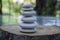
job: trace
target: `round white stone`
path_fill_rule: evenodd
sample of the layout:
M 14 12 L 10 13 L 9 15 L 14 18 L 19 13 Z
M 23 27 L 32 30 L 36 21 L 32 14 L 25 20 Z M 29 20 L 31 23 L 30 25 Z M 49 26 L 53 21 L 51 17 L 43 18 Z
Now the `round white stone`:
M 24 8 L 32 7 L 32 4 L 24 4 L 23 7 Z
M 31 30 L 27 29 L 20 29 L 21 32 L 27 32 L 25 33 L 30 32 L 36 32 L 36 29 L 31 29 L 33 30 L 29 29 Z
M 37 22 L 36 24 L 35 22 L 30 24 L 26 23 L 20 23 L 20 27 L 23 28 L 32 28 L 32 29 L 36 27 L 37 26 Z
M 26 11 L 33 10 L 33 8 L 22 8 L 23 11 Z
M 26 11 L 21 13 L 23 14 L 21 15 L 28 16 L 33 16 L 37 13 L 34 11 Z
M 36 21 L 36 17 L 34 16 L 30 17 L 23 17 L 21 20 L 24 22 L 32 22 Z

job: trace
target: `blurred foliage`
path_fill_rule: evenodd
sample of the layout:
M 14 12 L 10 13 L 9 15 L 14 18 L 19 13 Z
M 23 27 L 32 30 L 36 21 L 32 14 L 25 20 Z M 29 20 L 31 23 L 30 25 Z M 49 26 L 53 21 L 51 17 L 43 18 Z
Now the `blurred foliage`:
M 34 8 L 37 12 L 37 15 L 46 16 L 58 16 L 56 15 L 60 16 L 58 12 L 59 10 L 60 12 L 60 0 L 36 0 L 36 7 Z
M 21 13 L 21 9 L 24 2 L 30 3 L 33 4 L 35 4 L 35 1 L 33 0 L 23 0 L 25 1 L 22 3 L 17 2 L 20 0 L 18 0 L 14 3 L 13 1 L 15 0 L 2 0 L 2 9 L 3 13 L 7 13 L 5 12 L 11 13 L 11 15 L 19 15 Z
M 15 1 L 14 3 L 14 0 L 2 0 L 2 7 L 3 19 L 3 24 L 7 24 L 12 23 L 10 24 L 15 23 L 20 23 L 20 20 L 13 17 L 21 16 L 20 15 L 22 11 L 21 9 L 22 9 L 23 2 L 24 4 L 25 2 L 33 4 L 35 7 L 36 3 L 36 0 L 24 0 L 24 1 L 20 3 L 19 0 Z M 60 7 L 60 0 L 56 0 L 58 1 L 57 4 L 56 8 L 57 12 L 56 10 L 57 15 L 55 16 L 60 16 L 60 11 L 57 9 L 60 9 L 59 5 Z M 43 12 L 44 13 L 44 9 Z M 23 0 L 20 0 L 21 1 Z M 1 6 L 1 5 L 0 4 L 0 6 Z M 44 15 L 45 14 L 43 14 L 43 15 Z
M 25 1 L 22 3 L 17 2 L 20 0 L 16 0 L 18 1 L 14 3 L 13 1 L 15 0 L 2 0 L 2 10 L 3 14 L 8 13 L 9 14 L 10 12 L 10 14 L 15 16 L 16 15 L 20 15 L 20 14 L 22 10 L 21 9 L 24 2 L 25 2 L 33 4 L 35 6 L 36 3 L 34 2 L 37 0 L 23 0 Z M 59 1 L 57 3 L 56 10 L 60 9 L 60 0 L 56 0 Z M 44 9 L 43 12 L 44 13 Z M 48 5 L 48 4 L 47 3 L 47 5 Z M 44 15 L 45 14 L 43 14 L 43 15 Z
M 15 15 L 16 13 L 16 15 L 20 12 L 21 8 L 22 5 L 20 4 L 15 3 L 11 0 L 2 0 L 2 9 L 3 13 L 7 13 L 7 12 L 11 14 L 11 15 Z
M 16 1 L 12 0 L 2 0 L 2 8 L 3 18 L 2 16 L 3 20 L 2 20 L 4 25 L 13 24 L 17 23 L 15 24 L 20 23 L 20 19 L 16 19 L 20 16 L 22 9 L 21 11 L 23 3 L 28 2 L 26 3 L 30 3 L 34 5 L 35 5 L 35 0 L 23 0 L 25 1 L 21 0 L 14 0 Z M 19 3 L 19 1 L 20 1 L 20 2 Z M 24 2 L 21 2 L 22 1 Z

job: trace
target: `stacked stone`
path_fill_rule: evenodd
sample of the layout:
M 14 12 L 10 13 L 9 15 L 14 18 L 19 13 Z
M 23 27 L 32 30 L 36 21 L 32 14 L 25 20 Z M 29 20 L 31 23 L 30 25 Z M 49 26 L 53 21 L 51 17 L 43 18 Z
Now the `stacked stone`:
M 22 14 L 23 16 L 21 20 L 22 20 L 22 23 L 20 24 L 21 30 L 19 31 L 27 33 L 28 32 L 36 32 L 35 27 L 37 26 L 35 14 L 37 13 L 33 10 L 33 8 L 32 4 L 24 4 L 22 10 L 23 10 Z

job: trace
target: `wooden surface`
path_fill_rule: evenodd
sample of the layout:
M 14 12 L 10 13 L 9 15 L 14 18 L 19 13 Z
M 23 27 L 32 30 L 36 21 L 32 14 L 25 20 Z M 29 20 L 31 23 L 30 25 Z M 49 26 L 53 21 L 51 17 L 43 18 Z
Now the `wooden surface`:
M 21 33 L 20 30 L 21 28 L 20 27 L 15 25 L 16 26 L 1 26 L 0 29 L 7 32 L 17 35 L 25 36 L 23 35 L 30 36 L 36 36 L 47 35 L 60 34 L 60 28 L 59 27 L 51 26 L 47 27 L 43 26 L 40 26 L 36 27 L 36 33 Z

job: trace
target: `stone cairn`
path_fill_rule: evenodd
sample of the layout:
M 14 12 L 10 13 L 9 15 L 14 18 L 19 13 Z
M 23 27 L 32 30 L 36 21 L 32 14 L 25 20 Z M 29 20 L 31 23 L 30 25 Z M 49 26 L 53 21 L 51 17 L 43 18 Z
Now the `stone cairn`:
M 22 20 L 22 24 L 21 22 L 20 25 L 21 29 L 20 32 L 28 33 L 32 33 L 36 32 L 36 29 L 35 29 L 37 25 L 36 20 L 35 14 L 37 13 L 33 10 L 33 8 L 32 4 L 24 4 L 22 10 L 23 11 L 22 14 L 23 16 L 21 20 Z

